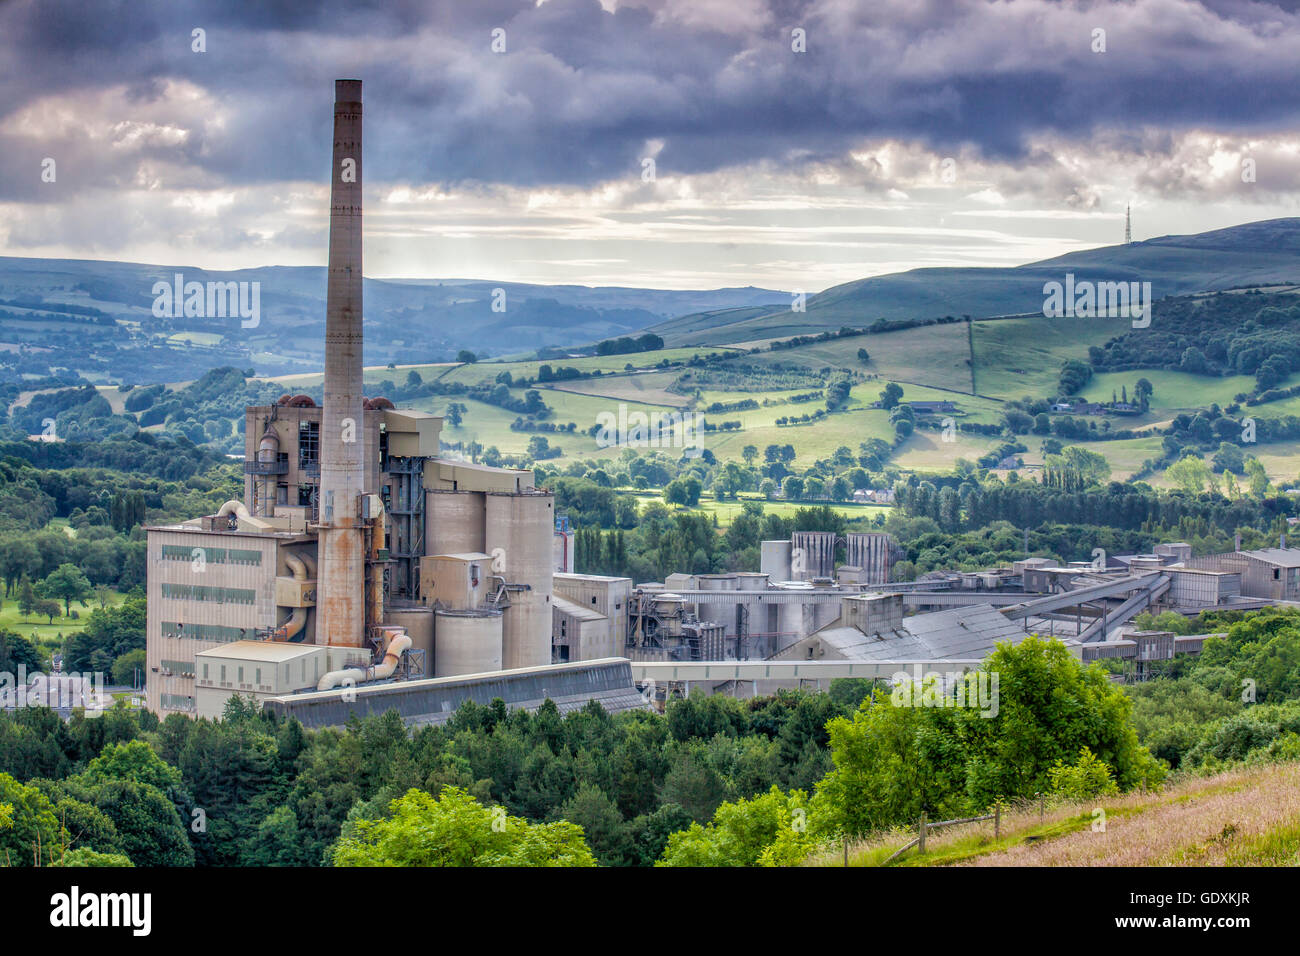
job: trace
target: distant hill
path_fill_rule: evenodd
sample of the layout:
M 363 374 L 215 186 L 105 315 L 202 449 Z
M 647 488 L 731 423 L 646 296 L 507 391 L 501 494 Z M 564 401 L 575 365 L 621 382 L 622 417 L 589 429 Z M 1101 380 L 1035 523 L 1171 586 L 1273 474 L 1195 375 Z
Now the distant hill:
M 143 383 L 192 379 L 217 366 L 253 367 L 262 376 L 314 371 L 323 365 L 326 269 L 318 267 L 273 267 L 220 272 L 179 265 L 0 257 L 0 381 L 44 375 L 63 368 L 98 382 Z M 754 288 L 684 291 L 610 287 L 550 286 L 482 280 L 367 279 L 365 283 L 366 363 L 374 365 L 448 360 L 464 349 L 494 356 L 550 346 L 573 346 L 627 334 L 687 312 L 776 304 L 789 300 L 785 292 Z M 179 272 L 186 282 L 259 282 L 261 318 L 256 327 L 244 328 L 239 318 L 153 316 L 155 282 L 172 283 Z
M 1081 251 L 1011 268 L 927 268 L 848 282 L 808 298 L 805 313 L 791 312 L 788 298 L 778 310 L 736 309 L 704 311 L 675 318 L 652 327 L 671 346 L 703 344 L 717 345 L 850 327 L 866 327 L 879 319 L 915 319 L 968 314 L 976 318 L 1037 312 L 1043 307 L 1043 283 L 1063 280 L 1067 271 L 1092 281 L 1150 281 L 1154 298 L 1272 282 L 1300 281 L 1300 217 L 1255 222 L 1193 235 L 1162 237 L 1145 241 Z

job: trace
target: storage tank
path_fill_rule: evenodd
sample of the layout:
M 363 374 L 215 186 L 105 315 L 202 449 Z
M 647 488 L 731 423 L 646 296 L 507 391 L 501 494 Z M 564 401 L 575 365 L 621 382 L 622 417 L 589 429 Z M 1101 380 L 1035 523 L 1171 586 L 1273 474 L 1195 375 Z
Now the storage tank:
M 465 611 L 437 610 L 435 625 L 435 658 L 434 677 L 444 677 L 503 670 L 503 613 L 492 608 Z
M 785 581 L 791 579 L 792 575 L 791 564 L 792 543 L 788 540 L 763 540 L 760 546 L 760 564 L 761 572 L 768 574 L 772 581 Z
M 799 580 L 811 580 L 815 578 L 829 578 L 833 576 L 834 568 L 834 556 L 836 536 L 834 532 L 795 532 L 792 536 L 793 549 L 792 556 L 792 577 Z
M 485 496 L 484 492 L 426 490 L 426 554 L 430 555 L 485 552 Z M 552 532 L 548 529 L 546 541 L 549 556 Z
M 505 670 L 551 664 L 551 636 L 553 627 L 551 545 L 554 524 L 553 495 L 535 491 L 519 493 L 489 492 L 486 496 L 486 526 L 483 551 L 493 556 L 493 573 L 505 577 L 510 605 L 504 610 L 502 659 Z
M 424 677 L 434 677 L 435 667 L 434 613 L 431 608 L 418 604 L 408 602 L 394 603 L 385 604 L 384 624 L 403 627 L 411 642 L 411 650 L 424 651 Z
M 888 534 L 881 532 L 848 532 L 846 536 L 846 564 L 860 568 L 865 573 L 861 583 L 868 584 L 888 583 L 890 575 L 892 542 Z
M 785 646 L 807 635 L 810 631 L 805 615 L 807 605 L 803 603 L 792 602 L 779 604 L 778 620 L 779 642 L 781 646 Z M 777 585 L 781 590 L 795 594 L 811 592 L 814 588 L 806 582 L 787 581 Z
M 702 595 L 697 600 L 697 614 L 701 621 L 723 625 L 728 636 L 734 635 L 736 631 L 736 608 L 734 604 L 711 602 Z M 697 577 L 697 586 L 699 591 L 734 591 L 737 586 L 736 574 L 702 574 Z

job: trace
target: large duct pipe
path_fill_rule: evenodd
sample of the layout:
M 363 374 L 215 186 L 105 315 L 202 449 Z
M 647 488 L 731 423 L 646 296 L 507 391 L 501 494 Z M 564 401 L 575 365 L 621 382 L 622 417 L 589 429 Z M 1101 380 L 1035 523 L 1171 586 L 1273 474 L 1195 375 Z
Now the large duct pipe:
M 394 635 L 390 640 L 383 660 L 380 664 L 367 668 L 348 668 L 326 673 L 318 682 L 317 691 L 326 691 L 341 686 L 351 686 L 376 680 L 383 680 L 392 676 L 401 657 L 411 646 L 411 638 L 403 632 Z
M 271 639 L 276 641 L 301 642 L 305 637 L 304 629 L 308 611 L 306 607 L 293 608 L 290 618 L 273 632 Z M 302 581 L 310 580 L 310 574 L 314 572 L 314 563 L 308 556 L 285 553 L 285 560 L 295 580 Z
M 363 490 L 365 437 L 362 386 L 362 121 L 361 80 L 337 80 L 334 125 L 323 410 L 321 431 L 320 532 L 321 569 L 318 592 L 318 643 L 362 647 L 366 636 L 364 577 L 365 554 L 358 503 Z
M 215 517 L 225 517 L 233 514 L 239 517 L 246 518 L 251 517 L 243 502 L 236 499 L 231 499 L 222 504 L 218 510 Z

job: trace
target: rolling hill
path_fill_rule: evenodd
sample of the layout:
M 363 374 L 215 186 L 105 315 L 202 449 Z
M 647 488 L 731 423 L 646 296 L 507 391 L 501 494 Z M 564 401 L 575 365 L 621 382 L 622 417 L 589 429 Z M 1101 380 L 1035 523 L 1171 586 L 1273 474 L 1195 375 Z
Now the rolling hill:
M 326 272 L 319 267 L 272 267 L 220 272 L 179 265 L 0 257 L 0 377 L 43 377 L 52 369 L 68 369 L 96 382 L 147 383 L 190 379 L 218 366 L 254 367 L 261 376 L 314 371 L 323 365 Z M 771 305 L 789 300 L 783 292 L 754 288 L 683 291 L 613 287 L 551 286 L 463 279 L 366 279 L 364 290 L 367 328 L 365 359 L 370 364 L 454 359 L 460 349 L 494 355 L 549 346 L 561 348 L 627 334 L 684 312 Z M 156 318 L 152 312 L 155 282 L 173 283 L 178 273 L 188 282 L 259 282 L 259 323 L 245 329 L 239 319 L 197 316 Z
M 963 314 L 977 318 L 1042 312 L 1044 282 L 1062 280 L 1067 272 L 1094 281 L 1150 281 L 1154 298 L 1268 283 L 1300 281 L 1300 217 L 1254 222 L 1194 235 L 1168 236 L 1135 243 L 1086 250 L 1011 268 L 927 268 L 863 279 L 835 286 L 807 299 L 805 313 L 792 312 L 787 299 L 778 310 L 747 308 L 695 313 L 662 322 L 651 328 L 670 345 L 729 344 L 851 327 L 865 327 L 880 319 L 921 319 Z

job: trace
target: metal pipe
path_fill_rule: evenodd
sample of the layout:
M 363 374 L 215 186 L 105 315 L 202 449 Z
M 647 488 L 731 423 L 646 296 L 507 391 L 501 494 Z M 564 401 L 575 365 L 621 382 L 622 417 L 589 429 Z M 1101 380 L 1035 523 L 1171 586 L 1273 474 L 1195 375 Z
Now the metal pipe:
M 383 661 L 377 665 L 365 668 L 348 668 L 326 673 L 318 683 L 317 691 L 326 691 L 341 686 L 351 686 L 376 680 L 383 680 L 392 676 L 403 653 L 410 648 L 412 642 L 410 637 L 403 631 L 396 634 L 390 639 Z
M 276 629 L 270 638 L 275 641 L 300 642 L 305 638 L 304 628 L 308 611 L 306 607 L 293 608 L 290 618 Z M 286 552 L 285 559 L 295 580 L 302 581 L 310 580 L 307 567 L 312 560 L 305 555 L 301 556 Z

